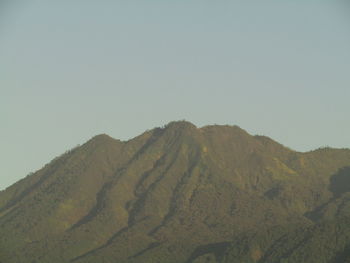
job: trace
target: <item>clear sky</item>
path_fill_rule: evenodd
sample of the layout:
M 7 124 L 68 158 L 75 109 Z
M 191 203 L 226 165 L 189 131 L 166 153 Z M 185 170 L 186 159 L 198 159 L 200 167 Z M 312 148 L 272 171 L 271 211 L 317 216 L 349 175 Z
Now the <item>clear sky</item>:
M 306 151 L 323 146 L 350 147 L 350 7 L 343 0 L 263 1 L 161 0 L 133 1 L 82 1 L 0 0 L 0 189 L 4 188 L 31 172 L 40 168 L 54 157 L 100 133 L 106 133 L 115 138 L 126 140 L 156 126 L 161 126 L 171 121 L 185 119 L 199 126 L 211 124 L 236 124 L 252 134 L 266 135 L 295 150 Z

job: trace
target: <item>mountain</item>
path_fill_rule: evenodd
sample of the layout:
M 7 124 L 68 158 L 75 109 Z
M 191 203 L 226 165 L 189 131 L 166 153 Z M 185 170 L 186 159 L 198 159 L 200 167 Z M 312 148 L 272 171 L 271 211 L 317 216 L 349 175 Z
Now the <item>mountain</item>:
M 350 150 L 325 148 L 304 153 L 293 151 L 265 136 L 253 136 L 237 126 L 208 126 L 199 128 L 188 122 L 171 122 L 164 127 L 150 130 L 129 141 L 120 141 L 103 134 L 93 138 L 81 146 L 73 149 L 56 158 L 41 169 L 0 192 L 0 262 L 5 263 L 101 263 L 105 262 L 146 263 L 199 263 L 203 262 L 232 263 L 266 263 L 293 262 L 324 263 L 350 262 Z

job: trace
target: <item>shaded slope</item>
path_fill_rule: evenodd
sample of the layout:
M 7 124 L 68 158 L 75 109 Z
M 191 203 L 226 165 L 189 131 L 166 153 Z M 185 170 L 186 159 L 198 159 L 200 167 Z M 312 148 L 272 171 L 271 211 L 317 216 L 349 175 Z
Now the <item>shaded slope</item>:
M 350 150 L 322 149 L 306 153 L 295 152 L 266 137 L 253 136 L 236 126 L 207 126 L 199 129 L 189 122 L 173 122 L 162 128 L 156 128 L 126 142 L 115 140 L 106 135 L 96 136 L 85 144 L 57 158 L 42 169 L 0 193 L 0 247 L 2 252 L 0 259 L 6 262 L 66 262 L 258 262 L 278 262 L 282 259 L 289 259 L 293 262 L 302 262 L 305 248 L 316 252 L 314 240 L 323 239 L 322 223 L 329 226 L 328 234 L 339 236 L 331 226 L 348 215 L 348 195 L 350 188 L 346 186 L 350 161 Z M 325 258 L 330 262 L 348 257 L 346 251 L 348 236 L 343 234 L 343 241 L 337 244 Z

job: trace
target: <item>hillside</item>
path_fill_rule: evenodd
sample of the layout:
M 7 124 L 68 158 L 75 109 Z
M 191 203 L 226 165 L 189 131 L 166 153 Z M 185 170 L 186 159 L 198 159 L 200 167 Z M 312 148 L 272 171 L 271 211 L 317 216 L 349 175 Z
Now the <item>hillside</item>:
M 325 148 L 305 153 L 293 151 L 265 136 L 253 136 L 237 126 L 209 126 L 198 128 L 189 122 L 171 122 L 163 128 L 156 128 L 128 141 L 120 141 L 103 134 L 96 136 L 84 144 L 58 157 L 38 171 L 24 178 L 0 193 L 0 262 L 5 263 L 97 263 L 109 262 L 142 263 L 198 263 L 203 262 L 232 263 L 275 263 L 282 262 L 295 263 L 306 262 L 325 263 L 350 262 L 350 150 Z

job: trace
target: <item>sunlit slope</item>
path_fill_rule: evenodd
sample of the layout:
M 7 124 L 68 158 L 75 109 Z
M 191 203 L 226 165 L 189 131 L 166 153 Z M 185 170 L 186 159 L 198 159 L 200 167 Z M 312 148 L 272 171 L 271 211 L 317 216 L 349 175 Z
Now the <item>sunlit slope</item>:
M 153 129 L 127 142 L 118 141 L 106 135 L 96 136 L 85 144 L 62 155 L 37 172 L 23 179 L 0 193 L 0 262 L 10 263 L 69 262 L 137 262 L 141 263 L 222 262 L 314 262 L 342 262 L 347 258 L 346 249 L 350 244 L 347 232 L 348 226 L 350 183 L 350 150 L 325 148 L 306 153 L 295 152 L 266 137 L 252 136 L 237 126 L 209 126 L 198 128 L 187 122 L 173 122 L 162 128 Z M 336 241 L 332 247 L 324 236 L 334 236 Z M 316 260 L 321 254 L 324 261 Z

